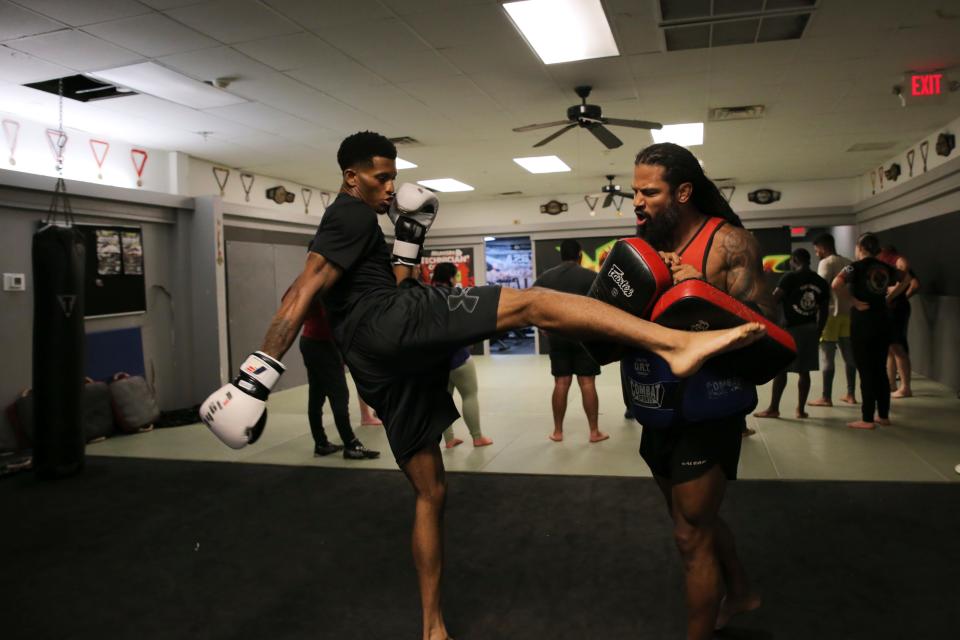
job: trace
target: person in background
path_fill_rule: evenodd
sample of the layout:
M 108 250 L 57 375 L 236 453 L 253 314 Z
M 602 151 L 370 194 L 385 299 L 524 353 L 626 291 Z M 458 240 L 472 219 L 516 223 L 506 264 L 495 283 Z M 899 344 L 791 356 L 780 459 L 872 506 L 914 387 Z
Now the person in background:
M 314 456 L 326 456 L 341 450 L 345 459 L 352 460 L 374 459 L 379 457 L 380 453 L 366 448 L 356 436 L 351 426 L 348 406 L 349 396 L 342 357 L 334 342 L 324 307 L 318 295 L 311 304 L 302 329 L 299 345 L 308 377 L 308 418 L 315 445 Z M 322 407 L 328 397 L 337 430 L 343 444 L 338 446 L 328 440 L 322 421 Z
M 811 401 L 809 406 L 828 407 L 833 406 L 832 397 L 836 354 L 838 346 L 843 359 L 846 383 L 846 395 L 841 398 L 844 403 L 856 405 L 856 366 L 854 360 L 850 335 L 850 305 L 848 296 L 838 296 L 832 289 L 828 317 L 820 338 L 820 367 L 822 374 L 822 393 L 819 399 Z M 814 239 L 814 248 L 819 261 L 817 272 L 828 283 L 832 283 L 836 277 L 852 260 L 836 253 L 834 237 L 829 234 L 823 234 Z
M 552 402 L 554 429 L 549 438 L 555 442 L 563 441 L 563 422 L 567 407 L 568 394 L 575 374 L 581 392 L 583 405 L 590 431 L 589 442 L 594 443 L 608 439 L 609 435 L 600 431 L 598 425 L 599 402 L 594 379 L 601 371 L 599 366 L 588 354 L 580 343 L 552 334 L 549 335 L 551 371 L 555 381 Z M 578 295 L 587 295 L 597 274 L 581 266 L 582 253 L 580 243 L 573 239 L 566 239 L 561 242 L 560 249 L 561 264 L 545 271 L 534 283 L 534 287 L 541 287 Z
M 848 427 L 858 429 L 874 429 L 877 424 L 889 426 L 890 390 L 886 367 L 886 361 L 890 342 L 891 321 L 888 306 L 893 299 L 905 291 L 909 283 L 905 273 L 877 259 L 880 249 L 879 241 L 874 234 L 866 233 L 858 240 L 856 251 L 857 260 L 844 268 L 832 283 L 832 289 L 842 295 L 849 295 L 852 303 L 851 318 L 851 339 L 856 366 L 861 377 L 862 419 L 848 423 Z
M 810 268 L 811 256 L 807 249 L 799 248 L 792 252 L 790 262 L 792 271 L 783 276 L 773 293 L 774 299 L 781 305 L 786 328 L 797 344 L 797 356 L 787 368 L 774 379 L 770 404 L 767 409 L 753 414 L 759 418 L 780 418 L 779 404 L 787 383 L 787 371 L 799 374 L 798 389 L 799 393 L 796 414 L 797 419 L 808 418 L 805 407 L 810 388 L 810 372 L 818 369 L 818 342 L 827 321 L 830 298 L 830 285 Z
M 462 417 L 471 435 L 474 447 L 492 446 L 494 440 L 483 435 L 480 425 L 480 418 L 477 375 L 475 366 L 470 356 L 469 349 L 464 347 L 455 352 L 452 357 L 448 390 L 452 395 L 454 388 L 460 393 Z M 453 263 L 441 262 L 435 266 L 432 276 L 431 285 L 454 288 L 457 269 Z M 453 448 L 464 442 L 455 436 L 452 425 L 443 432 L 446 448 Z
M 920 290 L 920 282 L 904 257 L 899 254 L 895 246 L 886 244 L 881 250 L 878 259 L 907 274 L 908 285 L 904 293 L 893 298 L 890 305 L 891 311 L 891 340 L 887 362 L 887 371 L 893 398 L 903 398 L 912 397 L 911 379 L 912 375 L 907 335 L 911 309 L 909 299 Z M 899 389 L 897 383 L 899 373 Z

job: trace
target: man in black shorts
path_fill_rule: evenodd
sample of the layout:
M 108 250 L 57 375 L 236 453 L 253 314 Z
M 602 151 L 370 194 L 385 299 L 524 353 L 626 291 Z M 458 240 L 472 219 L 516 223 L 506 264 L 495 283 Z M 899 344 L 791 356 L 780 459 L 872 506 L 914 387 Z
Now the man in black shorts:
M 594 378 L 601 373 L 600 367 L 589 355 L 579 342 L 565 339 L 562 335 L 548 335 L 551 370 L 555 383 L 552 398 L 552 407 L 555 431 L 549 436 L 552 441 L 559 442 L 563 440 L 563 422 L 567 407 L 568 394 L 573 378 L 576 374 L 590 431 L 589 442 L 594 443 L 608 439 L 609 435 L 598 430 L 598 396 Z M 581 266 L 582 252 L 579 242 L 573 239 L 566 239 L 561 242 L 560 249 L 561 264 L 545 271 L 534 283 L 533 287 L 540 287 L 577 295 L 587 295 L 597 274 Z
M 715 628 L 722 628 L 732 616 L 758 608 L 761 600 L 751 587 L 737 555 L 732 532 L 719 513 L 727 482 L 736 478 L 746 416 L 737 415 L 691 424 L 682 424 L 665 429 L 643 428 L 640 452 L 664 494 L 674 525 L 674 538 L 684 563 L 688 617 L 688 640 L 711 639 Z M 701 278 L 735 298 L 759 309 L 768 319 L 774 316 L 774 306 L 764 281 L 758 243 L 742 224 L 692 153 L 675 144 L 661 142 L 640 151 L 635 161 L 633 185 L 638 234 L 660 252 L 672 270 L 675 283 L 690 278 Z
M 437 213 L 438 201 L 429 191 L 408 183 L 396 191 L 396 148 L 386 137 L 365 130 L 343 140 L 337 157 L 343 177 L 340 193 L 323 216 L 303 270 L 285 295 L 260 348 L 243 362 L 238 376 L 213 394 L 201 405 L 200 416 L 215 435 L 231 447 L 240 448 L 255 441 L 265 427 L 265 400 L 284 369 L 279 360 L 294 342 L 314 295 L 321 295 L 332 320 L 334 337 L 354 377 L 359 394 L 382 418 L 391 450 L 414 489 L 416 500 L 412 549 L 420 588 L 424 640 L 448 639 L 440 605 L 440 579 L 442 571 L 442 525 L 447 485 L 439 445 L 442 432 L 460 416 L 447 389 L 450 356 L 456 349 L 511 329 L 534 326 L 575 339 L 607 340 L 650 350 L 665 358 L 676 376 L 691 376 L 710 356 L 748 344 L 764 336 L 764 327 L 753 322 L 730 330 L 696 333 L 670 330 L 640 319 L 635 315 L 590 298 L 535 288 L 520 290 L 488 286 L 459 289 L 426 286 L 412 279 L 424 238 Z M 392 252 L 379 226 L 378 214 L 388 213 L 394 223 L 395 239 Z

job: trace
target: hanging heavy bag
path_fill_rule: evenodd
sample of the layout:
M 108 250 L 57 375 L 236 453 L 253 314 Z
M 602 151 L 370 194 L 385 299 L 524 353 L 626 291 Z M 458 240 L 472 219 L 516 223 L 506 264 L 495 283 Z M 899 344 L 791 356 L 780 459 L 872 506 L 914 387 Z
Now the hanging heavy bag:
M 84 280 L 85 248 L 82 235 L 74 226 L 58 226 L 49 219 L 33 236 L 34 317 L 33 336 L 33 387 L 35 403 L 34 450 L 34 467 L 39 477 L 52 478 L 76 473 L 83 468 L 85 443 L 81 414 L 81 398 L 84 381 Z M 58 181 L 58 193 L 62 187 Z

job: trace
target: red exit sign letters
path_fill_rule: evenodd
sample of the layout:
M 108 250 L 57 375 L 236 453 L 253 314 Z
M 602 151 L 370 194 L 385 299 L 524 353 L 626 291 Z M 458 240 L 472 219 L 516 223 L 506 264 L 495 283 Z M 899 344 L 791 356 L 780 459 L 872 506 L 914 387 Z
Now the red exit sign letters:
M 942 82 L 943 74 L 939 73 L 931 73 L 927 74 L 916 74 L 911 76 L 911 95 L 916 97 L 923 96 L 931 96 L 940 95 L 942 90 Z

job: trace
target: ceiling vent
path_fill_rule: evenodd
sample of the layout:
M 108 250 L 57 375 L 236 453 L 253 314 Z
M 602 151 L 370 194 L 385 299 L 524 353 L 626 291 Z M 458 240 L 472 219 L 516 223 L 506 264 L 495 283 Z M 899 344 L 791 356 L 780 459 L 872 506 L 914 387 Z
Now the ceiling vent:
M 875 142 L 857 143 L 847 149 L 847 152 L 864 152 L 888 150 L 896 145 L 896 141 L 891 141 L 889 142 Z
M 713 108 L 709 110 L 708 117 L 708 121 L 718 122 L 735 120 L 758 119 L 763 117 L 765 113 L 765 105 L 749 105 L 747 106 L 741 106 Z
M 705 48 L 795 39 L 801 38 L 819 0 L 659 0 L 662 19 L 659 26 L 663 29 L 667 51 Z
M 59 81 L 63 80 L 63 97 L 82 102 L 88 102 L 137 95 L 134 91 L 96 80 L 83 75 L 74 75 L 38 82 L 25 84 L 24 86 L 53 94 L 59 96 Z
M 412 137 L 408 136 L 400 136 L 398 137 L 389 138 L 389 141 L 398 146 L 410 146 L 422 144 L 419 141 Z

